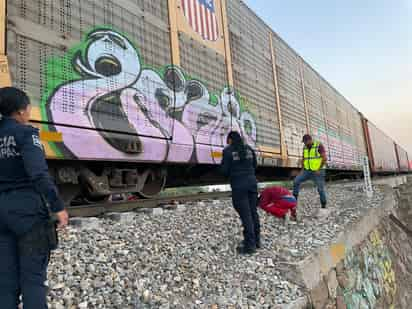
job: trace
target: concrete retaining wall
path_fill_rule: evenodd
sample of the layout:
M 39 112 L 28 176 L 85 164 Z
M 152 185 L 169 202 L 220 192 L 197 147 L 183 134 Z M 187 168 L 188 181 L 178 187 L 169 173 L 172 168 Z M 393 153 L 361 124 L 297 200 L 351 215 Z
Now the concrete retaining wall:
M 397 225 L 388 217 L 391 213 L 402 221 L 407 222 L 412 226 L 411 199 L 412 201 L 412 182 L 407 183 L 407 176 L 382 179 L 373 183 L 377 185 L 384 185 L 385 197 L 382 207 L 371 209 L 361 220 L 349 227 L 339 236 L 337 241 L 328 246 L 322 248 L 299 263 L 285 265 L 286 275 L 288 279 L 306 287 L 310 296 L 306 300 L 302 300 L 287 308 L 320 308 L 355 309 L 383 308 L 387 309 L 398 308 L 412 309 L 412 277 L 412 240 L 402 228 Z M 400 197 L 402 201 L 402 205 L 397 202 Z

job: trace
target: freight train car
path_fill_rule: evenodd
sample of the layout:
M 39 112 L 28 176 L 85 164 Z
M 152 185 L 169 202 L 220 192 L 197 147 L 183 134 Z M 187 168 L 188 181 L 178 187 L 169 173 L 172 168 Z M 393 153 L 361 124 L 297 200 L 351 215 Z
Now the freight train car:
M 257 152 L 260 167 L 259 175 L 275 178 L 287 169 L 298 168 L 302 153 L 301 136 L 309 131 L 327 147 L 330 169 L 358 171 L 362 170 L 362 159 L 369 150 L 375 153 L 375 170 L 393 168 L 390 150 L 380 147 L 377 130 L 373 126 L 368 135 L 372 135 L 372 142 L 365 140 L 361 116 L 357 110 L 240 0 L 117 0 L 12 0 L 0 0 L 0 13 L 2 24 L 0 35 L 1 86 L 12 84 L 28 92 L 34 106 L 32 123 L 39 128 L 51 170 L 67 203 L 78 194 L 91 201 L 105 200 L 112 193 L 135 192 L 147 197 L 155 195 L 166 185 L 205 184 L 219 181 L 217 166 L 220 162 L 229 130 L 237 130 Z
M 398 168 L 399 172 L 408 172 L 409 170 L 409 163 L 408 154 L 402 147 L 395 143 L 395 151 L 398 163 Z
M 364 119 L 364 127 L 366 139 L 368 143 L 368 149 L 369 159 L 371 163 L 371 169 L 373 173 L 382 172 L 397 172 L 399 169 L 398 161 L 395 149 L 395 145 L 393 140 L 389 137 L 381 130 L 370 121 Z

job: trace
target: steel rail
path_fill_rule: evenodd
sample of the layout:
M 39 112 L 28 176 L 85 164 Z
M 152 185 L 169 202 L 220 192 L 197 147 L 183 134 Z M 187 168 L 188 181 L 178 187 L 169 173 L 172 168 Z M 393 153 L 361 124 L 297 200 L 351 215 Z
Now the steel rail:
M 149 199 L 139 199 L 131 201 L 117 201 L 105 203 L 99 203 L 76 206 L 71 206 L 67 208 L 71 217 L 95 217 L 103 215 L 107 213 L 116 212 L 129 212 L 141 209 L 158 208 L 165 208 L 173 206 L 176 201 L 181 202 L 205 200 L 210 199 L 227 198 L 231 197 L 231 191 L 221 191 L 217 192 L 209 192 L 183 195 L 158 197 Z M 352 183 L 362 184 L 364 179 L 356 180 L 345 180 L 326 181 L 330 185 L 335 185 L 340 184 L 344 185 Z M 377 177 L 373 179 L 374 185 L 381 185 L 380 181 L 390 177 Z M 302 184 L 302 188 L 314 186 L 310 183 Z
M 116 212 L 128 212 L 142 209 L 162 207 L 163 208 L 173 206 L 176 201 L 182 202 L 193 201 L 231 197 L 231 191 L 226 192 L 210 192 L 187 195 L 170 196 L 148 199 L 141 199 L 130 201 L 118 201 L 106 203 L 100 203 L 68 207 L 67 209 L 71 217 L 94 217 L 103 215 L 107 213 Z

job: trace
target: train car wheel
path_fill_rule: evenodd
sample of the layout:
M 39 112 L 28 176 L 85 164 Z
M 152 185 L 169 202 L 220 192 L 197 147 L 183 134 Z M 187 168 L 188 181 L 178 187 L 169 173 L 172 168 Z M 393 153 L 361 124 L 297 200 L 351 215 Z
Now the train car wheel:
M 92 194 L 93 190 L 90 186 L 89 184 L 85 184 L 85 185 L 80 196 L 81 200 L 85 203 L 88 204 L 107 203 L 109 200 L 111 195 L 110 194 L 104 195 L 98 195 Z
M 138 192 L 136 192 L 137 195 L 143 198 L 152 198 L 158 195 L 164 188 L 166 183 L 167 175 L 165 170 L 148 170 L 148 171 L 144 173 L 142 177 L 145 177 L 144 182 L 143 188 Z
M 66 206 L 70 206 L 72 202 L 79 194 L 81 190 L 80 186 L 77 184 L 59 184 L 58 187 L 59 194 L 63 201 Z
M 110 197 L 110 195 L 107 195 L 103 196 L 97 196 L 99 197 L 93 196 L 85 196 L 83 200 L 89 204 L 103 203 L 107 203 L 109 201 Z

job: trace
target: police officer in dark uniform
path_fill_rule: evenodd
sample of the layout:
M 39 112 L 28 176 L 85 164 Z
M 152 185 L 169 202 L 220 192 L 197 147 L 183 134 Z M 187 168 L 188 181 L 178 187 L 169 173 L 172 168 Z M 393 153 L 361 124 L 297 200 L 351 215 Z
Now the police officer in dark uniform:
M 244 241 L 237 249 L 240 254 L 255 254 L 256 248 L 260 248 L 260 226 L 257 208 L 257 199 L 258 193 L 255 172 L 257 165 L 256 155 L 253 149 L 249 146 L 244 144 L 242 138 L 238 132 L 233 131 L 229 133 L 227 140 L 228 146 L 224 149 L 221 168 L 224 175 L 230 178 L 230 182 L 232 190 L 232 199 L 233 205 L 240 217 L 243 227 Z
M 21 90 L 12 87 L 0 88 L 0 244 L 0 308 L 5 309 L 16 309 L 19 302 L 19 296 L 22 295 L 24 309 L 42 309 L 47 308 L 46 294 L 47 290 L 45 285 L 50 249 L 48 245 L 49 236 L 45 232 L 45 226 L 50 226 L 47 204 L 56 215 L 60 228 L 68 224 L 68 215 L 49 174 L 42 145 L 39 139 L 38 130 L 29 125 L 31 107 L 28 96 Z

